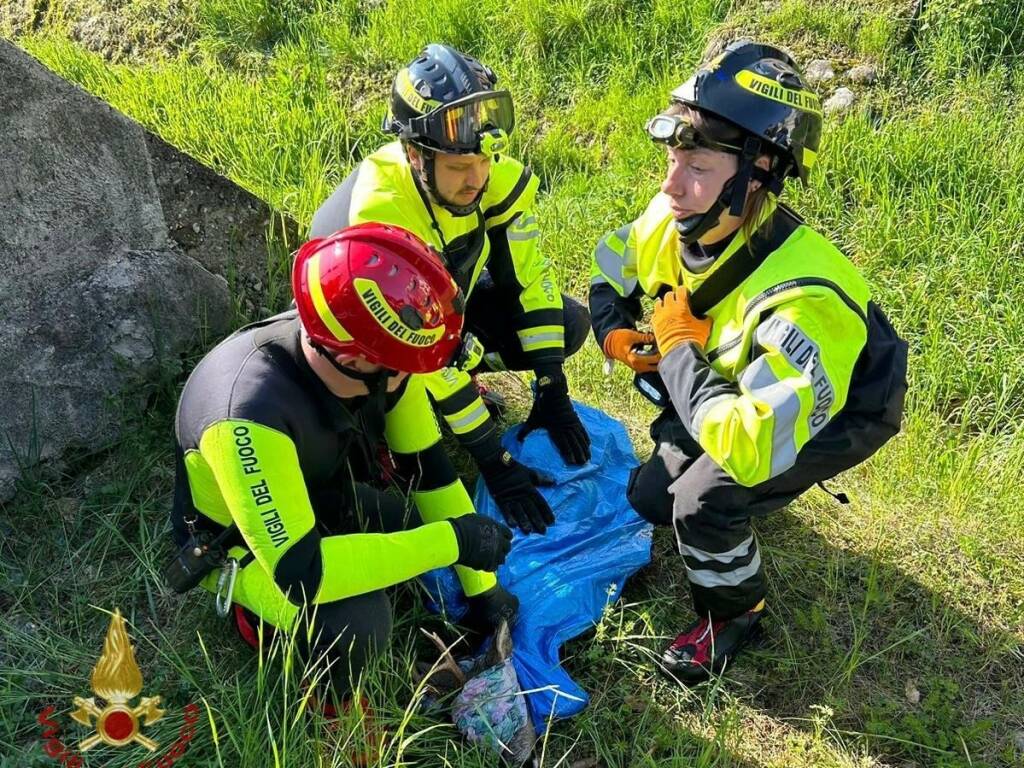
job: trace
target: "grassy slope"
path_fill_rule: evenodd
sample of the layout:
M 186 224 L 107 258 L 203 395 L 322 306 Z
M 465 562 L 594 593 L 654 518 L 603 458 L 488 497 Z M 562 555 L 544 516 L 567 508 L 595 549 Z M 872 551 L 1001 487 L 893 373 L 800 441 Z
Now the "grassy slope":
M 1024 227 L 1023 73 L 1014 56 L 1024 41 L 1011 0 L 933 1 L 910 35 L 904 3 L 858 0 L 844 9 L 816 0 L 751 3 L 602 0 L 479 2 L 205 0 L 189 12 L 170 0 L 124 0 L 117 35 L 84 35 L 79 20 L 102 3 L 76 0 L 28 20 L 0 15 L 0 27 L 36 57 L 303 222 L 359 158 L 383 141 L 377 130 L 390 72 L 430 39 L 446 40 L 491 62 L 518 99 L 517 150 L 544 180 L 543 242 L 571 294 L 585 296 L 587 261 L 597 235 L 634 217 L 656 188 L 661 162 L 639 128 L 696 62 L 709 39 L 748 32 L 789 46 L 805 61 L 822 55 L 845 64 L 874 61 L 882 76 L 847 120 L 828 124 L 819 172 L 810 190 L 792 190 L 796 207 L 839 242 L 871 279 L 880 300 L 912 344 L 912 392 L 905 432 L 875 459 L 837 482 L 854 497 L 844 508 L 816 490 L 758 528 L 770 561 L 772 630 L 764 647 L 718 683 L 682 693 L 655 681 L 650 656 L 690 616 L 683 575 L 666 531 L 656 537 L 656 563 L 637 578 L 594 636 L 569 644 L 568 666 L 595 696 L 587 713 L 553 729 L 544 764 L 596 754 L 608 765 L 1020 765 L 1012 735 L 1024 729 L 1020 663 L 1024 628 L 1023 516 L 1017 498 L 1024 460 L 1019 259 Z M 0 569 L 10 681 L 0 688 L 1 753 L 24 754 L 38 734 L 32 716 L 46 700 L 60 707 L 81 692 L 106 620 L 89 605 L 119 606 L 133 619 L 146 683 L 178 707 L 201 690 L 218 730 L 197 740 L 189 764 L 262 764 L 273 747 L 284 765 L 308 764 L 309 739 L 277 724 L 295 702 L 254 693 L 276 676 L 260 674 L 201 599 L 174 600 L 159 586 L 170 478 L 167 429 L 179 378 L 171 375 L 149 393 L 152 407 L 134 435 L 108 452 L 83 457 L 67 477 L 35 476 L 4 513 L 10 527 Z M 592 344 L 568 364 L 577 395 L 625 420 L 642 454 L 650 414 L 620 369 L 610 381 L 596 375 L 601 357 Z M 409 698 L 410 629 L 427 619 L 403 588 L 395 660 L 377 671 L 371 694 L 395 726 Z M 463 750 L 450 727 L 424 731 L 433 721 L 417 715 L 402 733 L 418 735 L 401 754 L 423 764 L 484 765 L 485 757 Z M 66 40 L 68 34 L 129 64 L 112 65 Z

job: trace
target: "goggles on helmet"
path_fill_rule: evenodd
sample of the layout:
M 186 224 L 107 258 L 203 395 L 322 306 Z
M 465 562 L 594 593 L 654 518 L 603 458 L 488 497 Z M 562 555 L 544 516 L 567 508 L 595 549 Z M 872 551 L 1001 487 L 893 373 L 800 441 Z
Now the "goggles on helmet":
M 406 131 L 410 137 L 424 138 L 444 151 L 467 153 L 497 154 L 507 148 L 508 138 L 515 124 L 512 98 L 508 91 L 490 91 L 470 95 L 440 107 L 424 115 L 410 119 Z
M 690 122 L 680 115 L 668 115 L 660 114 L 650 119 L 645 126 L 647 134 L 654 142 L 663 144 L 669 147 L 686 151 L 698 148 L 705 148 L 735 154 L 742 153 L 742 147 L 716 142 L 699 133 Z

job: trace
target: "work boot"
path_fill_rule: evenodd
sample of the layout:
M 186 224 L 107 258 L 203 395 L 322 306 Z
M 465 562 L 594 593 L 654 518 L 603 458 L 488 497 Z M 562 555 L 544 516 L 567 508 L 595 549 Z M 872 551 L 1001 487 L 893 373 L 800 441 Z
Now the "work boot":
M 706 616 L 701 618 L 679 635 L 664 652 L 659 663 L 661 670 L 678 682 L 688 685 L 703 681 L 713 674 L 719 674 L 734 657 L 759 631 L 758 626 L 764 606 L 763 599 L 750 611 L 728 620 L 712 620 Z
M 480 397 L 494 420 L 503 420 L 507 410 L 507 402 L 503 395 L 495 390 L 489 388 L 479 380 L 478 375 L 472 375 L 472 381 Z

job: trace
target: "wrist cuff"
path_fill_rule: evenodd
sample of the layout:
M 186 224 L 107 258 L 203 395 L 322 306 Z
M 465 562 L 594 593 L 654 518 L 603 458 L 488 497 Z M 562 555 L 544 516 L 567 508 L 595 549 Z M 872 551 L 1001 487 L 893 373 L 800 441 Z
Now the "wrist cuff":
M 547 383 L 542 383 L 545 379 L 549 379 L 549 383 L 553 383 L 566 380 L 565 379 L 562 363 L 560 363 L 538 365 L 535 370 L 538 386 L 547 386 Z
M 477 465 L 482 468 L 485 465 L 491 465 L 500 461 L 505 450 L 495 430 L 493 431 L 476 444 L 469 446 L 465 446 Z

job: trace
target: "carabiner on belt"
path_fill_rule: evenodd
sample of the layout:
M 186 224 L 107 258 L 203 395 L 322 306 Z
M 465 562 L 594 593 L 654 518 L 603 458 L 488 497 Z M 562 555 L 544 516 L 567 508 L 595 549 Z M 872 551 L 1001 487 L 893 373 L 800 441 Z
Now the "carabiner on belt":
M 223 564 L 217 585 L 216 598 L 216 610 L 219 617 L 226 618 L 230 612 L 234 585 L 239 568 L 239 561 L 233 557 L 229 557 Z

